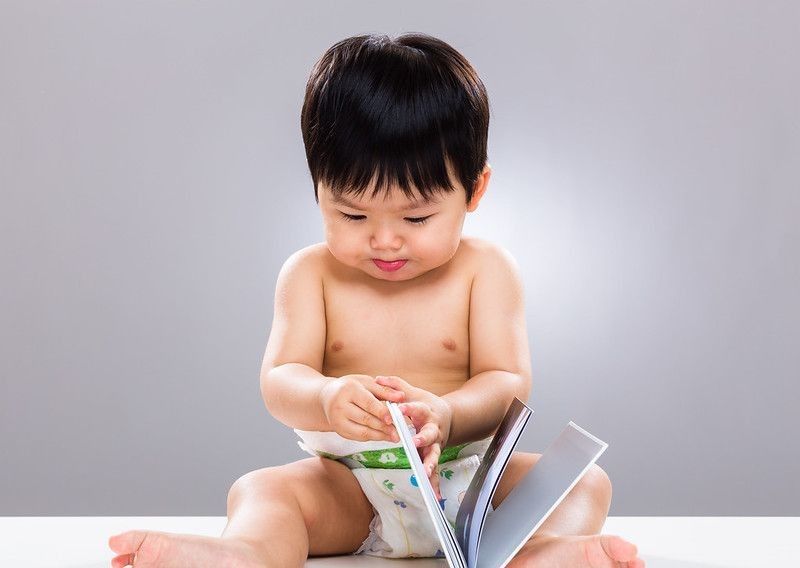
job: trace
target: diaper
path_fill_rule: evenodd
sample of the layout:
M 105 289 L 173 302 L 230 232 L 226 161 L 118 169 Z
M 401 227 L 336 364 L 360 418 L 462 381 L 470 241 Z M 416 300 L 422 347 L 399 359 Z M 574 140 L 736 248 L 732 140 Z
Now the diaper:
M 350 468 L 375 512 L 369 527 L 370 533 L 356 553 L 393 558 L 412 557 L 444 557 L 441 547 L 402 445 L 390 442 L 360 442 L 346 439 L 333 432 L 305 431 L 294 429 L 302 441 L 297 441 L 300 448 L 312 455 L 340 461 Z M 443 450 L 439 461 L 440 503 L 446 518 L 454 529 L 459 506 L 491 440 L 487 438 L 481 441 L 449 447 Z

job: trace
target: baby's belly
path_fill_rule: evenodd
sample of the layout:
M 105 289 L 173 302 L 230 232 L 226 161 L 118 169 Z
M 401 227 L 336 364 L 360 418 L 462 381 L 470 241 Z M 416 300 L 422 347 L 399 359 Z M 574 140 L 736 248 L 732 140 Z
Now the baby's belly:
M 361 369 L 355 370 L 351 368 L 330 368 L 322 370 L 324 375 L 330 377 L 340 377 L 349 374 L 364 374 L 372 376 L 381 375 L 394 375 L 400 377 L 414 386 L 421 388 L 440 396 L 456 390 L 462 386 L 468 378 L 462 373 L 456 373 L 435 369 L 428 372 L 420 372 L 416 370 L 405 370 L 401 369 L 397 372 L 380 372 Z

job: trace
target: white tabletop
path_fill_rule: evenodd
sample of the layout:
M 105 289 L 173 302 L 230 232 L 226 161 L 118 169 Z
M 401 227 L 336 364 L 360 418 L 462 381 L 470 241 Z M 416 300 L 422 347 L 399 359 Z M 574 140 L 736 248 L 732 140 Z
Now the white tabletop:
M 800 567 L 800 517 L 610 517 L 603 532 L 623 536 L 637 544 L 648 568 L 761 568 L 772 566 L 783 568 Z M 0 517 L 0 566 L 14 568 L 108 568 L 114 555 L 107 546 L 108 536 L 130 529 L 143 529 L 219 536 L 226 523 L 225 517 Z M 443 568 L 445 561 L 429 559 L 392 561 L 362 556 L 345 556 L 309 560 L 307 565 L 314 568 L 342 568 L 350 566 L 381 568 Z

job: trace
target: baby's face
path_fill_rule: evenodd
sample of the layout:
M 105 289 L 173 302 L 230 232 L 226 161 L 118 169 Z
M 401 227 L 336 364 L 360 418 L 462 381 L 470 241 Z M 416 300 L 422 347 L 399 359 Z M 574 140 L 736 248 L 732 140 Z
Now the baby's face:
M 399 188 L 371 199 L 369 190 L 361 197 L 345 195 L 337 199 L 323 183 L 318 184 L 318 193 L 328 247 L 334 257 L 343 264 L 357 269 L 376 279 L 391 281 L 410 280 L 446 263 L 454 256 L 459 246 L 463 224 L 467 210 L 464 188 L 458 187 L 457 191 L 437 194 L 431 202 L 423 202 L 418 194 L 416 200 L 406 197 Z

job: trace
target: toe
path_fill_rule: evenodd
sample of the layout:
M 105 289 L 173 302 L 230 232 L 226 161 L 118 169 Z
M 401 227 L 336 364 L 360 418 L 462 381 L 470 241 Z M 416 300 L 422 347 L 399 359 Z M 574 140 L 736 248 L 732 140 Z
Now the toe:
M 123 561 L 128 561 L 132 553 L 136 553 L 136 567 L 144 568 L 158 565 L 162 556 L 169 544 L 169 540 L 164 534 L 153 531 L 141 531 L 135 530 L 112 536 L 109 540 L 109 545 L 114 552 L 123 557 Z M 114 568 L 118 568 L 115 564 Z
M 123 554 L 136 551 L 140 546 L 144 539 L 146 533 L 143 531 L 126 531 L 126 532 L 111 536 L 108 542 L 110 549 L 118 554 Z
M 113 558 L 111 564 L 112 568 L 123 568 L 130 565 L 130 554 L 123 554 L 117 556 Z
M 637 555 L 637 547 L 633 544 L 617 536 L 601 535 L 601 543 L 606 554 L 612 559 L 618 562 L 629 562 L 635 560 Z

